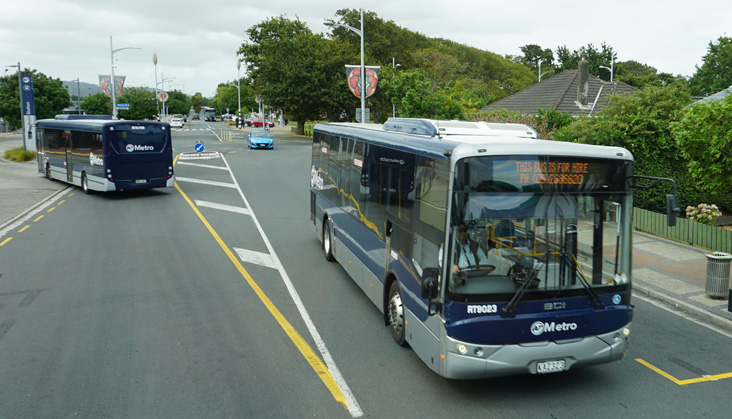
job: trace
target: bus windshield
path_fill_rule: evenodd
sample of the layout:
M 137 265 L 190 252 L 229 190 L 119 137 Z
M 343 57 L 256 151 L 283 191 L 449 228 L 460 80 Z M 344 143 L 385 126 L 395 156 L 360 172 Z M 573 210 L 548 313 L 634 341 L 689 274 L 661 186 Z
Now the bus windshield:
M 163 126 L 157 125 L 117 125 L 111 128 L 112 131 L 111 144 L 114 150 L 118 154 L 124 154 L 144 152 L 152 152 L 159 153 L 165 150 L 167 143 L 167 136 Z
M 510 301 L 519 291 L 523 300 L 544 299 L 562 296 L 588 295 L 599 303 L 598 293 L 618 291 L 618 287 L 628 288 L 630 260 L 623 260 L 622 247 L 630 245 L 629 237 L 622 237 L 618 222 L 623 208 L 629 208 L 630 202 L 625 180 L 629 162 L 591 159 L 516 156 L 512 157 L 478 157 L 461 160 L 456 166 L 452 216 L 450 220 L 448 253 L 444 259 L 449 264 L 447 296 L 455 301 Z

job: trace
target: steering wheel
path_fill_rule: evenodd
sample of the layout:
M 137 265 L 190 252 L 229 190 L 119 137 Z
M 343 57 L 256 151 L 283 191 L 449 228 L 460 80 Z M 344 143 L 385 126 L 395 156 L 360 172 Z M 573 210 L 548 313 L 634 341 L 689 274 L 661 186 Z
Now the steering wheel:
M 496 265 L 484 264 L 477 264 L 475 265 L 471 265 L 464 267 L 460 268 L 460 271 L 456 275 L 462 278 L 470 278 L 483 276 L 489 274 L 496 269 Z

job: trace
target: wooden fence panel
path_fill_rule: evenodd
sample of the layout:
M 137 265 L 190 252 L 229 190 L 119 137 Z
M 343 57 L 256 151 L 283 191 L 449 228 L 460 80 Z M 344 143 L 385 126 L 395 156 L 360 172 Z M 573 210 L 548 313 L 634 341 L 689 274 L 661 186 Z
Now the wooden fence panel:
M 642 231 L 674 240 L 691 244 L 708 250 L 732 253 L 732 231 L 708 225 L 682 218 L 677 218 L 677 224 L 673 227 L 667 227 L 666 215 L 653 212 L 638 208 L 634 208 L 633 217 L 633 228 Z

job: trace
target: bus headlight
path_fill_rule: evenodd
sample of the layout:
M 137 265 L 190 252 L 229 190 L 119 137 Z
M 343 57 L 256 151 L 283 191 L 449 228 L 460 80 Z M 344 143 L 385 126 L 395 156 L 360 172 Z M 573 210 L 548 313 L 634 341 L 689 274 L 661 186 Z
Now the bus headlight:
M 457 347 L 458 352 L 462 355 L 465 355 L 467 352 L 468 348 L 463 344 L 459 344 Z

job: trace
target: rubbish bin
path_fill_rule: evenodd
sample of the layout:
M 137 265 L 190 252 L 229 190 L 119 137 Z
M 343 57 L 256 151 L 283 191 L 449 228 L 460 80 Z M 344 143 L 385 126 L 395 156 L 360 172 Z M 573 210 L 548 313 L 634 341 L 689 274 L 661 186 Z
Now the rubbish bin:
M 706 294 L 714 298 L 718 298 L 723 299 L 727 297 L 729 287 L 730 271 L 730 262 L 732 262 L 732 254 L 721 252 L 714 252 L 706 255 L 707 261 L 706 284 Z

